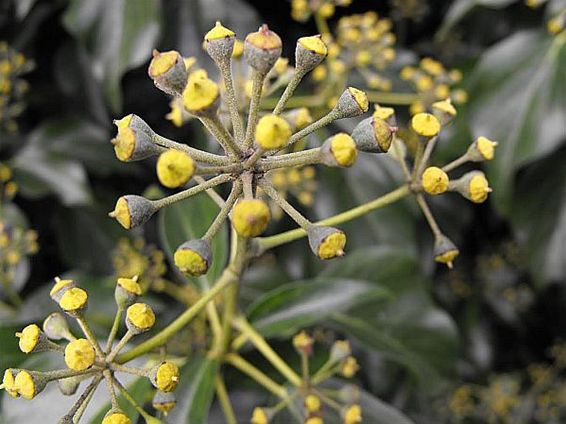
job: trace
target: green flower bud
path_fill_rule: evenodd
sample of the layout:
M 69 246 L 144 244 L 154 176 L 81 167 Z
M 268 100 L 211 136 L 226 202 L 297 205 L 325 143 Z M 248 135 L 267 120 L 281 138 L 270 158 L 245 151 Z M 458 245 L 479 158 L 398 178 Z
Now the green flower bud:
M 153 398 L 152 403 L 153 408 L 161 412 L 166 416 L 177 404 L 176 398 L 174 392 L 164 392 L 157 390 Z
M 354 117 L 358 116 L 368 111 L 369 107 L 369 102 L 366 93 L 353 87 L 348 87 L 342 94 L 338 100 L 337 104 L 333 110 L 333 112 L 337 114 L 338 119 Z
M 154 49 L 153 57 L 148 70 L 149 75 L 153 80 L 157 88 L 168 94 L 175 96 L 179 96 L 183 91 L 187 82 L 187 72 L 184 61 L 181 55 L 177 51 L 159 52 Z
M 379 118 L 371 117 L 361 121 L 354 129 L 352 133 L 352 137 L 356 144 L 357 148 L 361 151 L 372 153 L 386 153 L 390 147 L 397 128 L 389 125 L 386 121 Z
M 220 68 L 222 64 L 229 63 L 234 50 L 235 38 L 235 33 L 229 29 L 224 27 L 219 21 L 217 21 L 215 27 L 210 30 L 204 37 L 205 43 L 205 48 L 210 57 L 211 57 Z
M 247 35 L 244 44 L 244 56 L 248 64 L 258 72 L 262 74 L 267 74 L 281 55 L 282 47 L 282 43 L 280 37 L 275 33 L 269 30 L 268 26 L 265 24 L 260 27 L 258 31 Z
M 109 213 L 109 216 L 116 219 L 125 229 L 131 229 L 142 225 L 150 219 L 157 210 L 153 202 L 141 196 L 133 195 L 126 195 L 119 198 L 115 206 L 115 210 Z
M 76 392 L 81 382 L 86 377 L 82 376 L 75 376 L 74 377 L 64 378 L 57 381 L 59 389 L 62 394 L 66 396 L 73 396 Z
M 130 114 L 119 120 L 115 120 L 114 123 L 118 129 L 118 135 L 110 141 L 114 146 L 115 153 L 118 159 L 125 162 L 136 161 L 144 159 L 160 153 L 165 149 L 152 142 L 155 135 L 153 131 L 145 121 L 135 114 Z
M 308 238 L 311 249 L 315 255 L 321 259 L 326 260 L 345 255 L 344 254 L 344 249 L 346 242 L 346 236 L 342 231 L 332 227 L 329 227 L 313 225 L 308 230 Z
M 45 319 L 43 323 L 43 330 L 45 334 L 49 339 L 55 340 L 68 339 L 66 340 L 73 339 L 67 322 L 63 314 L 58 312 L 54 312 Z
M 442 263 L 446 264 L 451 269 L 453 265 L 453 260 L 459 255 L 459 251 L 455 244 L 447 237 L 442 235 L 435 240 L 434 251 L 434 258 L 436 262 Z
M 320 35 L 315 35 L 317 36 L 301 37 L 297 42 L 295 53 L 295 66 L 298 72 L 306 73 L 309 72 L 317 66 L 324 60 L 328 53 L 328 50 Z
M 126 308 L 135 302 L 138 297 L 143 293 L 141 287 L 137 281 L 139 277 L 135 276 L 132 278 L 118 278 L 115 290 L 115 300 L 118 306 L 122 308 Z
M 338 133 L 333 136 L 328 138 L 324 143 L 321 149 L 322 162 L 328 166 L 337 167 L 349 167 L 353 165 L 357 158 L 357 152 L 356 145 L 352 137 L 345 133 Z
M 209 243 L 207 240 L 199 239 L 193 239 L 185 242 L 176 249 L 174 256 L 174 260 L 175 264 L 179 269 L 182 272 L 195 277 L 206 274 L 212 263 L 212 251 Z

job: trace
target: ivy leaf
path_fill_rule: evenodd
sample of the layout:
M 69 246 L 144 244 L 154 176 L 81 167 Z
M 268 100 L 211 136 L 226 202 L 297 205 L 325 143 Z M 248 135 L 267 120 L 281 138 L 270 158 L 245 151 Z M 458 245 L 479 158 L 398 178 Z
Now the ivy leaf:
M 120 84 L 123 74 L 127 71 L 141 65 L 149 58 L 158 36 L 160 28 L 160 3 L 156 0 L 72 0 L 63 17 L 63 23 L 67 30 L 77 38 L 89 55 L 98 78 L 103 84 L 106 97 L 115 113 L 120 112 L 122 105 L 122 98 Z

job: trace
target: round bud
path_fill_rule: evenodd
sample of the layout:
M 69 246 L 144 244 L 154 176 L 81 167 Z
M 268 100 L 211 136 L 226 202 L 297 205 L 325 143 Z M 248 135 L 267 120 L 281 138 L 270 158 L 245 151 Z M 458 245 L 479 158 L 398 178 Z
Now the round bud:
M 392 126 L 396 126 L 396 122 L 395 109 L 388 107 L 382 107 L 377 104 L 375 104 L 374 108 L 374 112 L 372 116 L 375 119 L 380 119 L 386 122 Z
M 342 413 L 343 421 L 344 424 L 357 424 L 362 422 L 362 413 L 360 405 L 355 404 L 345 408 Z
M 111 141 L 114 146 L 116 157 L 120 160 L 125 162 L 141 160 L 150 157 L 163 151 L 163 148 L 153 143 L 153 138 L 155 134 L 151 128 L 138 115 L 130 114 L 119 120 L 115 120 L 114 123 L 118 129 L 118 135 Z
M 55 340 L 68 339 L 72 338 L 71 335 L 68 324 L 63 314 L 56 312 L 51 314 L 44 320 L 43 325 L 43 330 L 46 336 L 50 339 Z
M 482 161 L 491 160 L 494 158 L 495 148 L 498 144 L 497 142 L 489 140 L 487 137 L 480 136 L 469 147 L 467 152 L 468 158 L 472 161 L 478 162 Z
M 457 180 L 450 184 L 450 190 L 459 192 L 462 196 L 475 203 L 482 203 L 487 199 L 489 194 L 492 190 L 484 173 L 480 171 L 472 171 L 465 174 Z
M 392 143 L 393 137 L 397 130 L 397 127 L 390 126 L 385 120 L 379 118 L 371 117 L 363 120 L 355 127 L 352 133 L 352 137 L 356 144 L 358 150 L 370 153 L 386 153 L 389 149 Z
M 452 241 L 445 236 L 441 235 L 435 240 L 434 249 L 434 260 L 437 262 L 446 264 L 450 269 L 453 265 L 453 260 L 459 255 L 459 251 Z
M 229 63 L 234 51 L 235 37 L 235 33 L 222 25 L 218 20 L 214 26 L 210 31 L 206 33 L 204 40 L 205 40 L 205 48 L 210 57 L 219 65 L 222 64 Z
M 356 359 L 352 356 L 348 356 L 340 365 L 340 374 L 346 378 L 351 378 L 356 374 L 359 369 L 359 366 Z
M 159 390 L 163 392 L 170 392 L 174 391 L 177 387 L 179 383 L 180 373 L 179 368 L 174 363 L 165 361 L 153 368 L 150 372 L 150 379 L 153 385 Z
M 275 33 L 269 30 L 268 26 L 264 24 L 260 27 L 258 31 L 247 35 L 244 44 L 244 56 L 248 64 L 259 73 L 263 74 L 267 74 L 281 55 L 282 45 L 280 37 Z
M 427 113 L 417 113 L 411 120 L 411 127 L 415 133 L 421 136 L 430 138 L 436 136 L 439 132 L 441 128 L 440 122 L 434 115 Z
M 154 313 L 151 307 L 144 303 L 136 303 L 128 307 L 126 314 L 126 324 L 129 330 L 135 334 L 139 334 L 147 331 L 151 329 L 155 323 L 156 318 Z
M 266 150 L 282 148 L 286 145 L 292 133 L 289 123 L 284 119 L 279 116 L 270 114 L 262 117 L 257 124 L 255 131 L 255 139 L 257 144 L 262 148 Z
M 356 144 L 351 136 L 345 133 L 339 133 L 326 140 L 322 147 L 322 158 L 324 163 L 329 166 L 345 167 L 349 167 L 353 165 L 357 158 L 357 153 Z
M 33 352 L 41 352 L 49 350 L 53 347 L 49 341 L 46 336 L 36 324 L 32 324 L 27 326 L 20 332 L 16 333 L 16 335 L 19 339 L 19 347 L 21 351 L 27 354 Z
M 306 333 L 306 331 L 302 331 L 295 335 L 292 340 L 294 348 L 299 354 L 308 356 L 312 355 L 313 349 L 313 345 L 314 341 L 313 338 Z
M 148 74 L 153 80 L 155 85 L 164 92 L 171 95 L 180 95 L 183 91 L 187 82 L 187 72 L 184 60 L 180 54 L 175 51 L 159 52 L 154 49 L 153 57 L 148 70 Z
M 265 408 L 259 407 L 255 407 L 252 413 L 252 416 L 250 422 L 252 424 L 268 424 L 270 420 L 270 417 L 268 413 Z
M 81 382 L 84 378 L 84 376 L 75 376 L 73 377 L 65 378 L 57 380 L 59 390 L 63 395 L 67 396 L 71 396 L 75 394 Z
M 342 361 L 348 357 L 351 353 L 351 348 L 350 344 L 348 340 L 338 340 L 333 343 L 331 348 L 330 355 L 330 361 L 338 363 Z
M 114 211 L 110 212 L 109 216 L 116 219 L 125 229 L 131 229 L 142 225 L 150 219 L 151 217 L 157 210 L 152 201 L 141 196 L 133 195 L 126 195 L 119 198 L 116 204 Z
M 315 395 L 310 394 L 305 397 L 304 404 L 306 409 L 308 413 L 314 413 L 318 412 L 321 408 L 321 402 L 319 397 Z
M 232 216 L 232 224 L 236 232 L 240 235 L 246 237 L 254 237 L 258 236 L 264 232 L 271 218 L 269 206 L 263 201 L 258 199 L 245 199 L 238 202 L 233 209 Z
M 182 95 L 183 101 L 183 105 L 186 111 L 197 116 L 205 116 L 214 113 L 218 107 L 219 99 L 219 90 L 218 86 L 215 82 L 208 78 L 206 72 L 201 70 L 191 73 L 189 76 L 186 87 Z
M 168 392 L 166 393 L 158 390 L 155 394 L 152 400 L 152 405 L 155 410 L 162 412 L 166 416 L 177 404 L 176 398 L 173 392 Z
M 74 280 L 61 280 L 59 277 L 55 277 L 55 283 L 50 292 L 50 296 L 54 301 L 59 302 L 64 293 L 68 290 L 77 286 Z
M 457 114 L 456 108 L 452 105 L 450 98 L 448 98 L 445 100 L 436 102 L 432 104 L 433 113 L 437 118 L 440 121 L 441 125 L 445 125 L 449 123 Z
M 313 119 L 308 108 L 304 107 L 300 107 L 302 108 L 293 109 L 283 113 L 285 119 L 292 127 L 294 131 L 296 131 L 304 128 L 313 122 Z
M 95 350 L 91 343 L 86 339 L 77 339 L 72 341 L 66 346 L 64 354 L 64 359 L 67 366 L 71 369 L 77 371 L 82 371 L 91 367 L 95 361 Z
M 59 306 L 67 313 L 71 316 L 76 317 L 81 316 L 86 309 L 88 305 L 88 295 L 86 291 L 78 287 L 74 287 L 66 291 L 61 298 L 59 302 Z
M 43 374 L 38 372 L 32 371 L 20 370 L 15 377 L 13 388 L 15 390 L 24 398 L 28 400 L 32 399 L 44 389 L 48 381 Z
M 333 111 L 337 113 L 339 118 L 346 118 L 358 116 L 368 111 L 369 107 L 369 102 L 366 93 L 353 87 L 349 87 L 341 95 Z
M 102 424 L 132 424 L 132 422 L 128 416 L 121 411 L 120 410 L 112 409 L 107 413 L 102 421 Z
M 449 186 L 449 179 L 447 174 L 441 169 L 437 167 L 432 166 L 425 169 L 422 176 L 422 186 L 425 192 L 432 195 L 436 195 L 441 194 L 447 191 Z
M 308 234 L 309 244 L 314 254 L 321 259 L 325 260 L 332 259 L 336 257 L 340 257 L 344 255 L 344 249 L 346 242 L 346 235 L 342 231 L 332 227 L 326 227 L 313 225 L 308 230 Z
M 194 239 L 185 242 L 177 248 L 174 254 L 174 262 L 181 272 L 197 277 L 206 274 L 212 263 L 212 251 L 209 243 L 207 240 L 199 239 Z
M 15 383 L 15 376 L 18 374 L 19 370 L 12 368 L 5 370 L 3 376 L 1 388 L 3 388 L 11 397 L 16 398 L 20 396 L 20 393 L 16 390 Z
M 142 290 L 140 285 L 137 281 L 137 275 L 133 278 L 118 278 L 115 290 L 115 298 L 116 302 L 119 307 L 124 308 L 129 306 L 134 303 L 138 296 L 142 295 Z
M 312 70 L 324 60 L 328 53 L 327 45 L 322 40 L 320 35 L 304 37 L 298 39 L 295 52 L 295 64 L 297 71 L 304 74 Z
M 157 162 L 156 168 L 158 178 L 162 185 L 169 188 L 177 188 L 185 185 L 193 175 L 195 171 L 195 165 L 193 159 L 186 153 L 178 150 L 170 149 L 161 154 Z

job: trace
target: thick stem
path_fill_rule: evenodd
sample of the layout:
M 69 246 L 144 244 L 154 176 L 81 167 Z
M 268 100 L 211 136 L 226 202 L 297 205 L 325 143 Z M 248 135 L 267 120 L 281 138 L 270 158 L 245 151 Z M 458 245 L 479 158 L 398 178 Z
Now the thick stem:
M 281 168 L 285 168 L 299 166 L 312 165 L 321 163 L 321 147 L 283 155 L 273 156 L 260 161 L 257 165 L 258 170 L 265 172 L 271 170 Z
M 225 203 L 224 199 L 212 188 L 206 190 L 206 192 L 211 199 L 221 208 L 222 208 Z M 202 177 L 198 175 L 193 176 L 195 180 L 198 184 L 202 184 L 206 182 L 206 180 Z
M 369 202 L 315 223 L 319 225 L 335 225 L 355 219 L 377 209 L 395 202 L 409 195 L 410 191 L 408 185 L 404 185 L 392 191 Z M 256 238 L 256 250 L 253 252 L 259 255 L 269 249 L 282 245 L 301 238 L 307 235 L 306 231 L 301 228 L 288 231 L 273 236 Z
M 244 167 L 239 163 L 235 164 L 228 165 L 212 166 L 204 166 L 206 167 L 199 166 L 196 171 L 196 175 L 206 175 L 226 173 L 236 173 L 241 171 Z

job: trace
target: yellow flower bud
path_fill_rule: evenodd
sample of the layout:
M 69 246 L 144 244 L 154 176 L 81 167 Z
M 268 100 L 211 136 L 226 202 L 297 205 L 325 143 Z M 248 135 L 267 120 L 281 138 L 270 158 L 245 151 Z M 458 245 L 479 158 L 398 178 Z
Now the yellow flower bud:
M 95 350 L 91 343 L 86 339 L 78 339 L 70 342 L 65 348 L 64 357 L 66 365 L 71 369 L 77 371 L 82 371 L 91 367 L 95 361 Z
M 356 404 L 350 406 L 344 411 L 343 416 L 344 424 L 356 424 L 362 422 L 362 414 L 360 405 Z
M 179 53 L 175 51 L 169 51 L 167 52 L 156 52 L 150 64 L 149 69 L 149 73 L 150 77 L 155 78 L 163 75 L 173 67 L 177 61 Z
M 124 308 L 130 305 L 135 302 L 136 298 L 142 294 L 142 289 L 137 281 L 138 277 L 136 276 L 132 278 L 118 278 L 115 290 L 115 299 L 117 304 L 120 308 Z
M 452 91 L 451 95 L 451 99 L 457 104 L 462 104 L 467 103 L 468 99 L 468 94 L 465 90 L 459 89 L 457 89 Z
M 411 80 L 416 73 L 416 69 L 414 67 L 410 66 L 406 66 L 401 69 L 400 75 L 401 79 L 406 80 Z
M 102 424 L 132 424 L 131 420 L 122 412 L 114 412 L 112 411 L 107 414 L 106 415 L 102 421 Z
M 360 108 L 364 113 L 368 111 L 369 107 L 369 102 L 366 93 L 360 90 L 353 87 L 349 87 L 347 90 L 352 96 Z
M 323 146 L 322 149 L 324 161 L 327 165 L 332 166 L 350 167 L 354 164 L 357 158 L 357 151 L 356 144 L 352 137 L 345 133 L 338 133 L 326 141 Z
M 235 33 L 231 30 L 223 26 L 220 21 L 217 21 L 215 25 L 212 29 L 207 32 L 204 38 L 206 42 L 227 38 L 234 37 Z
M 348 340 L 336 340 L 332 346 L 330 354 L 330 360 L 333 362 L 338 362 L 343 360 L 348 357 L 351 353 L 351 348 L 350 344 Z
M 395 116 L 395 111 L 393 108 L 387 107 L 382 107 L 376 104 L 374 112 L 372 116 L 374 118 L 380 119 L 387 122 L 392 123 L 396 120 L 394 118 Z
M 469 191 L 469 199 L 476 203 L 481 203 L 487 200 L 489 194 L 492 190 L 489 186 L 488 181 L 483 173 L 478 173 L 480 174 L 475 175 L 470 179 L 468 191 Z
M 349 356 L 341 363 L 340 368 L 340 373 L 346 378 L 351 378 L 356 374 L 359 369 L 359 366 L 355 357 Z
M 433 195 L 437 195 L 443 193 L 447 191 L 449 186 L 449 179 L 447 174 L 441 169 L 437 167 L 432 166 L 427 168 L 423 173 L 422 178 L 422 185 L 424 190 L 429 194 Z
M 264 201 L 257 199 L 245 199 L 238 202 L 233 209 L 232 222 L 234 228 L 239 235 L 246 237 L 254 237 L 258 236 L 264 232 L 271 218 L 269 206 Z
M 372 59 L 372 56 L 370 52 L 366 50 L 362 50 L 357 53 L 355 57 L 355 61 L 356 65 L 363 67 L 367 66 L 371 63 Z
M 110 212 L 109 216 L 116 219 L 125 229 L 130 229 L 142 225 L 150 219 L 151 217 L 157 210 L 153 202 L 141 196 L 133 195 L 127 195 L 119 198 L 116 204 L 114 211 Z
M 293 345 L 299 354 L 312 355 L 312 348 L 314 340 L 311 336 L 309 336 L 307 332 L 303 330 L 294 336 L 292 340 Z
M 118 287 L 119 286 L 128 292 L 133 294 L 137 296 L 141 295 L 142 293 L 141 287 L 137 281 L 137 277 L 133 277 L 135 278 L 118 278 L 117 283 Z
M 202 239 L 196 239 L 190 240 L 178 247 L 174 254 L 174 261 L 179 270 L 192 276 L 199 276 L 205 274 L 208 270 L 212 262 L 212 251 L 208 242 Z
M 441 127 L 438 119 L 434 115 L 427 113 L 417 113 L 411 120 L 411 126 L 414 131 L 419 135 L 425 137 L 431 137 L 436 136 L 439 132 Z
M 193 159 L 186 153 L 178 150 L 170 149 L 159 156 L 156 167 L 158 178 L 162 185 L 169 188 L 177 188 L 186 184 L 194 174 L 195 166 Z
M 313 36 L 303 37 L 299 38 L 297 42 L 305 49 L 317 55 L 325 56 L 328 54 L 328 50 L 326 44 L 324 43 L 319 35 L 315 35 L 317 36 Z
M 81 312 L 86 308 L 88 301 L 88 295 L 86 291 L 77 287 L 73 287 L 75 288 L 71 288 L 64 293 L 59 302 L 59 306 L 67 313 L 76 314 Z
M 255 137 L 257 144 L 265 150 L 276 149 L 283 147 L 286 145 L 292 133 L 291 128 L 285 119 L 275 115 L 266 115 L 261 118 L 256 126 Z
M 20 332 L 16 333 L 16 335 L 19 339 L 19 347 L 22 352 L 27 353 L 34 351 L 40 339 L 41 331 L 39 327 L 35 323 L 27 326 Z
M 436 102 L 432 104 L 433 114 L 438 118 L 442 125 L 444 125 L 451 121 L 457 114 L 456 110 L 452 104 L 450 98 L 448 98 L 445 100 Z
M 322 418 L 317 416 L 307 418 L 304 424 L 324 424 L 324 422 Z
M 425 112 L 425 107 L 422 101 L 414 101 L 409 107 L 409 111 L 411 115 L 416 115 L 420 113 Z
M 327 2 L 322 4 L 318 10 L 318 14 L 324 18 L 327 19 L 333 16 L 335 12 L 335 6 L 332 2 Z
M 251 421 L 250 419 L 251 424 L 268 424 L 269 422 L 269 418 L 264 408 L 259 407 L 255 407 L 253 411 Z
M 194 72 L 189 75 L 186 87 L 182 95 L 184 108 L 190 113 L 197 115 L 205 114 L 215 108 L 219 95 L 219 89 L 217 84 L 213 81 L 207 78 L 206 75 L 201 72 Z
M 54 300 L 58 302 L 66 291 L 71 288 L 76 287 L 76 283 L 72 280 L 62 280 L 56 276 L 54 285 L 50 291 L 50 297 Z
M 497 142 L 489 140 L 488 138 L 481 136 L 470 146 L 468 150 L 468 154 L 471 160 L 475 161 L 492 160 L 494 157 L 495 152 L 495 148 L 498 144 Z
M 280 37 L 275 33 L 269 30 L 268 26 L 264 24 L 260 27 L 258 31 L 247 35 L 244 44 L 244 55 L 249 65 L 257 71 L 263 74 L 267 74 L 281 55 L 282 43 Z
M 306 410 L 310 413 L 314 413 L 319 411 L 321 407 L 321 402 L 319 397 L 311 394 L 306 396 L 305 401 L 305 406 Z
M 327 75 L 327 70 L 326 66 L 322 65 L 318 65 L 320 66 L 315 67 L 311 75 L 313 80 L 319 82 L 325 80 Z
M 177 402 L 174 394 L 170 392 L 167 393 L 157 390 L 153 398 L 152 403 L 153 408 L 159 411 L 163 412 L 166 417 L 170 411 L 177 405 Z
M 313 226 L 308 230 L 309 244 L 313 253 L 321 259 L 325 260 L 332 259 L 336 257 L 340 257 L 344 255 L 344 249 L 346 242 L 346 235 L 340 230 L 330 227 Z
M 10 369 L 6 369 L 3 375 L 2 384 L 0 385 L 0 389 L 4 389 L 11 397 L 16 398 L 20 396 L 20 394 L 17 390 L 15 386 L 15 382 L 14 371 L 16 370 Z
M 397 127 L 392 126 L 385 120 L 375 117 L 371 117 L 363 120 L 353 129 L 352 136 L 358 149 L 365 152 L 374 153 L 384 153 L 388 151 L 393 140 L 393 137 L 397 130 Z
M 143 332 L 148 330 L 152 328 L 155 323 L 156 318 L 154 313 L 150 306 L 144 303 L 136 303 L 128 307 L 126 314 L 126 321 L 129 329 L 133 331 L 139 332 Z
M 179 95 L 183 90 L 187 81 L 187 69 L 184 61 L 181 55 L 177 51 L 159 52 L 154 49 L 153 57 L 148 70 L 149 75 L 153 80 L 156 86 L 161 90 L 170 95 Z
M 459 255 L 459 251 L 452 241 L 445 236 L 442 235 L 435 240 L 434 251 L 434 258 L 436 262 L 442 263 L 446 264 L 449 268 L 452 268 L 454 259 Z
M 295 54 L 295 62 L 296 70 L 304 74 L 312 70 L 324 60 L 328 53 L 328 48 L 319 34 L 315 36 L 303 37 L 298 39 Z
M 304 107 L 300 107 L 302 108 L 294 109 L 290 110 L 284 113 L 285 120 L 291 124 L 295 130 L 299 130 L 307 126 L 313 122 L 313 119 L 308 108 Z
M 15 378 L 14 383 L 14 388 L 24 399 L 30 400 L 34 398 L 39 392 L 39 387 L 37 387 L 36 382 L 30 372 L 22 370 L 18 373 Z
M 170 362 L 163 362 L 157 366 L 151 378 L 152 384 L 158 389 L 163 392 L 170 392 L 175 390 L 179 382 L 180 374 L 179 368 L 174 363 Z

